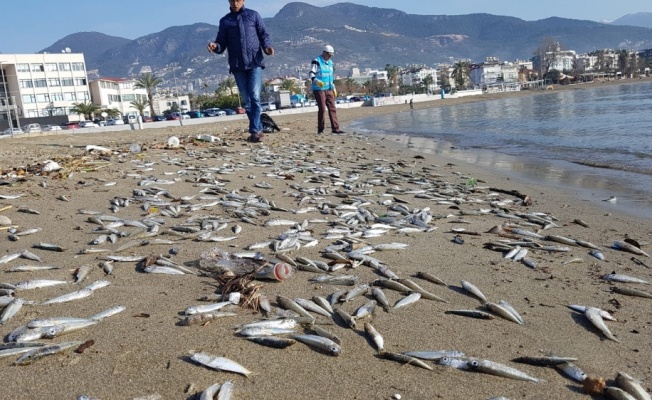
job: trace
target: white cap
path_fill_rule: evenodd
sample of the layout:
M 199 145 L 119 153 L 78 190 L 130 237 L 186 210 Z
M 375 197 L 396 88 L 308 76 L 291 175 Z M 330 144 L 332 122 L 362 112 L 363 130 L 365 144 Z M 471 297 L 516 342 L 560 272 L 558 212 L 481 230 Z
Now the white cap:
M 325 45 L 323 51 L 332 54 L 334 54 L 334 48 L 330 45 Z

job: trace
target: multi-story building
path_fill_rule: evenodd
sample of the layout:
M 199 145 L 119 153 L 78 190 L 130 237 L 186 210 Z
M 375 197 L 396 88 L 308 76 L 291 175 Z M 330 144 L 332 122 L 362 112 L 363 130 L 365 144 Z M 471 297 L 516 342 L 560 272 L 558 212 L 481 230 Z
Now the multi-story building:
M 438 70 L 431 68 L 412 68 L 408 70 L 401 74 L 401 84 L 410 86 L 422 84 L 428 76 L 432 77 L 432 81 L 427 89 L 427 90 L 431 92 L 435 90 L 438 86 Z
M 41 53 L 37 54 L 0 54 L 0 65 L 2 80 L 2 89 L 0 89 L 0 125 L 7 126 L 10 114 L 14 127 L 19 119 L 21 123 L 48 123 L 57 120 L 78 120 L 79 116 L 70 111 L 74 103 L 90 101 L 90 97 L 84 55 L 80 53 Z
M 135 88 L 137 81 L 132 79 L 118 78 L 101 78 L 89 83 L 92 102 L 98 105 L 103 109 L 115 109 L 119 111 L 122 116 L 133 115 L 138 117 L 139 111 L 131 102 L 139 102 L 143 103 L 148 101 L 147 90 L 142 88 Z M 150 116 L 150 108 L 148 105 L 143 111 L 144 116 Z
M 188 95 L 167 95 L 155 94 L 153 100 L 153 106 L 155 115 L 163 115 L 167 111 L 173 111 L 184 112 L 190 110 L 190 100 Z

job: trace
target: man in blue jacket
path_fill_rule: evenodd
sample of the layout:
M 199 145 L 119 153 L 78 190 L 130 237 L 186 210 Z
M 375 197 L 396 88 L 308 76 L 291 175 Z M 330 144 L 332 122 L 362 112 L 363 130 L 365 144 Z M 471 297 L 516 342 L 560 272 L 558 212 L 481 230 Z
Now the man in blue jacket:
M 323 50 L 321 55 L 312 60 L 309 75 L 312 82 L 312 89 L 318 108 L 318 134 L 322 134 L 325 127 L 325 111 L 328 110 L 329 119 L 331 124 L 332 133 L 337 134 L 346 133 L 340 129 L 336 111 L 336 104 L 335 99 L 337 96 L 337 91 L 334 82 L 334 70 L 333 63 L 331 59 L 334 53 L 334 48 L 330 45 L 326 45 Z
M 208 51 L 220 54 L 228 49 L 229 72 L 233 74 L 241 96 L 245 103 L 245 108 L 249 121 L 249 141 L 256 142 L 262 141 L 263 135 L 263 127 L 260 119 L 261 111 L 261 103 L 260 99 L 262 84 L 262 69 L 264 69 L 264 58 L 263 51 L 267 55 L 274 55 L 274 50 L 271 46 L 270 36 L 267 32 L 262 18 L 258 12 L 244 7 L 245 0 L 229 0 L 230 12 L 220 20 L 218 31 L 215 41 L 208 44 Z

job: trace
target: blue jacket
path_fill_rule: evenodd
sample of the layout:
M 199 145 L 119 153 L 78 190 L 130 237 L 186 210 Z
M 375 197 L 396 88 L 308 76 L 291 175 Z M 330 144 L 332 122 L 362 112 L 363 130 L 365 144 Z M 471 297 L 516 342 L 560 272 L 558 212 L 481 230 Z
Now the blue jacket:
M 330 90 L 334 90 L 334 68 L 332 60 L 327 61 L 323 59 L 322 55 L 320 55 L 314 59 L 311 64 L 311 69 L 309 76 L 313 82 L 312 87 L 313 91 L 318 90 L 316 91 L 322 90 L 323 91 Z M 314 82 L 317 80 L 321 81 L 325 85 L 321 88 Z
M 270 37 L 266 29 L 262 18 L 258 12 L 243 7 L 239 12 L 231 12 L 222 18 L 219 23 L 218 33 L 214 42 L 219 45 L 215 52 L 220 54 L 228 49 L 229 72 L 250 70 L 259 67 L 264 68 L 264 58 L 263 49 L 271 46 L 271 42 Z

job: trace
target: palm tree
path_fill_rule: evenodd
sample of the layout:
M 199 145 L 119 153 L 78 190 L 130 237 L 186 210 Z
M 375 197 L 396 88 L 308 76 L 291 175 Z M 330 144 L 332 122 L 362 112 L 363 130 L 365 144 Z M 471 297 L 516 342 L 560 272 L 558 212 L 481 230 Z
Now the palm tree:
M 121 114 L 121 113 L 118 109 L 112 108 L 109 108 L 101 110 L 102 112 L 107 114 L 107 118 L 111 119 L 119 117 Z
M 280 86 L 280 89 L 285 90 L 287 90 L 291 92 L 291 94 L 295 94 L 300 92 L 299 88 L 297 85 L 296 81 L 292 79 L 284 79 Z
M 228 91 L 231 96 L 235 95 L 234 94 L 234 90 L 237 86 L 236 82 L 234 78 L 229 76 L 223 81 L 218 85 L 218 90 L 217 88 L 218 93 L 222 93 Z
M 155 115 L 153 104 L 153 92 L 156 88 L 156 87 L 162 83 L 162 80 L 151 73 L 145 73 L 136 81 L 135 88 L 146 89 L 151 115 Z
M 131 101 L 130 104 L 132 106 L 138 110 L 140 116 L 144 116 L 144 109 L 148 107 L 149 105 L 149 101 L 145 99 L 136 99 L 138 100 Z M 155 114 L 151 114 L 152 116 Z
M 432 86 L 434 82 L 434 79 L 432 75 L 427 75 L 422 81 L 427 93 L 429 93 L 431 88 L 431 84 Z
M 73 106 L 70 111 L 76 114 L 83 115 L 85 120 L 92 120 L 95 113 L 99 112 L 101 109 L 99 105 L 94 104 L 89 101 L 85 102 L 73 103 Z
M 397 80 L 399 72 L 399 68 L 396 66 L 390 64 L 386 64 L 385 69 L 387 73 L 389 83 L 391 88 L 390 91 L 391 93 L 397 86 Z
M 453 67 L 452 77 L 457 87 L 460 89 L 466 88 L 466 83 L 470 76 L 470 63 L 467 61 L 460 61 L 455 63 Z

